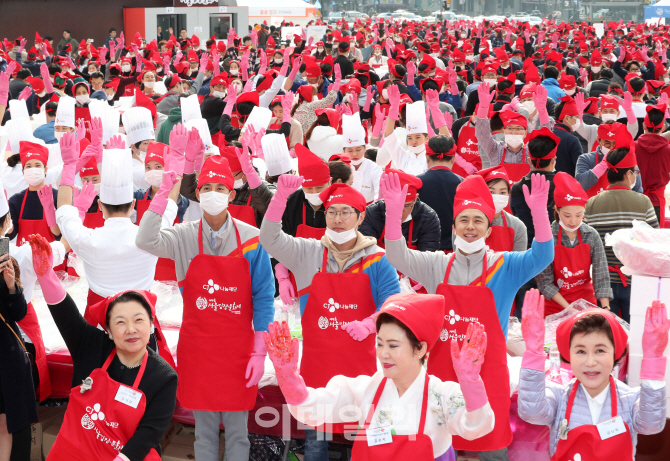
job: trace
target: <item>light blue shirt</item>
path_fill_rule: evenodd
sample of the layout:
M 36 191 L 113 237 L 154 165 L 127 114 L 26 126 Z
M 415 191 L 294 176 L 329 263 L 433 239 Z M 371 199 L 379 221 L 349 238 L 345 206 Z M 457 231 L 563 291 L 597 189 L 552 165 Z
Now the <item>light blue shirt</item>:
M 219 230 L 215 231 L 209 225 L 205 219 L 201 221 L 206 224 L 209 228 L 211 232 L 210 236 L 212 248 L 216 248 L 216 236 L 224 232 L 227 228 L 230 219 L 227 219 Z

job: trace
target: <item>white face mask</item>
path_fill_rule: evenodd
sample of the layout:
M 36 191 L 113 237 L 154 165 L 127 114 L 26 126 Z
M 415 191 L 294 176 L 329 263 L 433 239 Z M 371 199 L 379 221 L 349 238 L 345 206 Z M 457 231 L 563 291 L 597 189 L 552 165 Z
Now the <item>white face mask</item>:
M 322 200 L 320 198 L 318 193 L 307 193 L 305 192 L 304 194 L 309 203 L 314 206 L 319 206 L 323 204 Z
M 75 97 L 75 98 L 78 103 L 82 105 L 87 103 L 90 99 L 88 95 L 79 95 Z
M 212 95 L 213 97 L 223 99 L 226 95 L 226 93 L 225 92 L 217 91 L 213 91 Z
M 152 186 L 157 187 L 161 186 L 164 170 L 153 169 L 155 170 L 151 170 L 145 171 L 144 176 L 146 182 Z
M 601 145 L 600 148 L 601 152 L 603 155 L 607 155 L 611 150 L 610 148 L 605 147 Z
M 425 144 L 422 144 L 418 146 L 409 146 L 408 144 L 408 150 L 412 153 L 417 155 L 423 152 L 425 152 Z
M 499 66 L 503 69 L 508 69 L 510 67 L 509 64 L 506 66 L 501 66 L 503 65 Z
M 113 99 L 114 95 L 113 94 L 111 95 L 107 95 L 107 100 L 110 101 Z
M 283 59 L 277 58 L 275 58 L 274 61 L 275 64 L 283 64 Z
M 571 96 L 575 94 L 576 90 L 576 88 L 572 88 L 574 89 L 566 89 L 565 92 L 567 95 Z
M 601 69 L 601 66 L 591 66 L 591 71 L 594 73 L 599 73 Z
M 122 72 L 126 73 L 131 71 L 131 65 L 127 64 L 121 66 Z
M 670 77 L 664 77 L 664 82 L 666 83 L 670 82 Z
M 316 49 L 318 50 L 317 51 L 320 53 L 324 51 L 324 48 L 320 47 Z
M 204 211 L 213 216 L 217 215 L 221 213 L 227 208 L 229 199 L 229 195 L 219 192 L 213 191 L 202 193 L 200 195 L 200 205 Z
M 496 85 L 497 81 L 496 79 L 484 79 L 484 82 L 488 84 L 490 89 Z
M 154 81 L 150 81 L 148 82 L 144 82 L 144 86 L 147 88 L 154 88 L 156 82 Z
M 509 201 L 509 196 L 507 195 L 492 194 L 492 196 L 495 208 L 495 213 L 497 214 L 499 213 L 508 205 Z
M 57 140 L 60 141 L 62 139 L 66 132 L 61 132 L 55 131 L 54 134 Z
M 505 138 L 505 142 L 509 147 L 513 148 L 517 148 L 522 145 L 525 138 L 525 136 L 523 135 L 505 134 L 504 137 Z
M 388 100 L 388 89 L 383 89 L 382 92 L 382 97 L 386 100 Z
M 245 182 L 241 179 L 238 179 L 234 181 L 234 189 L 240 189 L 244 186 Z
M 23 174 L 25 181 L 31 186 L 35 186 L 39 185 L 44 181 L 45 177 L 45 172 L 43 168 L 28 168 L 23 170 Z
M 559 225 L 565 230 L 569 232 L 576 232 L 579 228 L 581 224 L 576 227 L 572 228 L 571 228 L 567 226 L 559 219 Z
M 362 159 L 354 160 L 356 159 L 351 159 L 351 164 L 355 166 L 357 166 L 363 163 L 364 158 L 360 158 Z
M 243 89 L 241 85 L 237 84 L 235 84 L 236 90 L 236 91 L 238 95 L 241 94 L 242 90 Z
M 530 115 L 531 114 L 534 112 L 535 112 L 536 108 L 535 104 L 533 100 L 531 100 L 529 101 L 523 102 L 522 101 L 521 106 L 527 109 Z
M 601 118 L 603 122 L 612 121 L 616 121 L 618 117 L 618 115 L 616 114 L 611 114 L 607 113 L 609 114 L 603 114 L 602 113 Z
M 239 73 L 239 69 L 230 69 L 230 75 L 238 75 Z
M 472 62 L 474 59 L 474 55 L 466 55 L 466 60 L 470 60 Z
M 357 231 L 355 227 L 351 229 L 343 232 L 336 232 L 327 227 L 325 234 L 330 240 L 337 244 L 343 244 L 352 240 L 357 237 Z
M 45 96 L 46 94 L 46 90 L 42 92 L 37 94 L 37 96 L 41 98 Z
M 143 164 L 146 156 L 146 151 L 143 151 L 139 150 L 138 153 L 140 159 Z
M 485 238 L 481 238 L 472 242 L 469 242 L 457 235 L 454 243 L 457 249 L 458 249 L 464 253 L 469 254 L 476 253 L 483 249 L 486 245 L 485 242 Z
M 581 124 L 581 120 L 579 119 L 577 119 L 573 125 L 571 127 L 572 131 L 576 131 L 580 128 Z
M 378 50 L 374 52 L 374 55 L 379 56 L 382 54 L 381 51 L 382 50 Z

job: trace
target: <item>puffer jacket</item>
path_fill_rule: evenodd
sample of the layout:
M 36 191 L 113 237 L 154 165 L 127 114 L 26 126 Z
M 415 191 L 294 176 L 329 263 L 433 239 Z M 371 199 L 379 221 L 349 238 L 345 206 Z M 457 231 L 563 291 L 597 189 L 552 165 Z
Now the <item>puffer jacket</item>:
M 412 245 L 415 245 L 419 251 L 436 251 L 440 249 L 441 234 L 441 230 L 439 218 L 436 212 L 429 206 L 417 199 L 411 214 L 412 220 L 402 223 L 402 232 L 406 241 L 409 241 L 409 235 L 410 223 L 412 226 Z M 384 200 L 379 200 L 367 206 L 365 219 L 358 230 L 364 235 L 380 239 L 385 226 L 386 209 Z
M 527 368 L 521 368 L 518 398 L 518 414 L 526 422 L 537 425 L 546 425 L 550 427 L 550 456 L 555 453 L 559 438 L 558 433 L 561 422 L 565 417 L 568 399 L 574 380 L 563 386 L 545 381 L 545 372 Z M 666 398 L 665 385 L 655 391 L 648 382 L 643 381 L 641 387 L 632 388 L 615 379 L 618 413 L 629 428 L 635 450 L 638 433 L 645 435 L 655 434 L 664 430 L 666 418 Z M 592 423 L 591 416 L 585 392 L 581 385 L 576 394 L 569 423 L 569 429 Z M 611 418 L 611 400 L 608 395 L 602 407 L 599 422 L 605 421 Z

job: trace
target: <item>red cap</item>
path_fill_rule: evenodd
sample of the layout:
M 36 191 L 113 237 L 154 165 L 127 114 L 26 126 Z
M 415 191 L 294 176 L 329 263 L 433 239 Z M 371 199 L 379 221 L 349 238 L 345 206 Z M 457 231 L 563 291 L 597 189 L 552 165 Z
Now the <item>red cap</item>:
M 303 187 L 314 187 L 324 185 L 331 179 L 330 174 L 330 170 L 326 162 L 301 144 L 295 144 L 295 151 L 298 158 L 298 168 L 300 175 L 304 177 Z
M 557 149 L 560 142 L 560 138 L 556 135 L 549 129 L 546 127 L 542 127 L 541 129 L 535 130 L 529 134 L 526 138 L 526 143 L 530 143 L 531 140 L 539 136 L 546 136 L 552 139 L 556 144 L 555 148 L 547 155 L 543 157 L 534 157 L 532 153 L 529 148 L 529 155 L 531 160 L 536 160 L 536 167 L 539 167 L 539 161 L 546 159 L 548 160 L 556 157 Z
M 298 88 L 298 92 L 302 98 L 305 102 L 311 102 L 314 97 L 313 87 L 310 85 L 303 85 Z
M 361 212 L 365 211 L 367 202 L 364 196 L 354 188 L 346 184 L 341 183 L 337 183 L 330 186 L 319 194 L 319 197 L 324 204 L 325 209 L 329 208 L 331 205 L 340 204 L 348 205 Z
M 605 95 L 601 95 L 600 100 L 600 109 L 614 109 L 619 110 L 619 100 L 615 97 Z
M 427 344 L 427 350 L 430 351 L 440 337 L 443 325 L 443 319 L 445 307 L 445 301 L 443 295 L 429 294 L 415 294 L 404 293 L 393 295 L 387 298 L 383 304 L 379 312 L 380 314 L 385 313 L 390 315 L 397 319 L 410 329 L 420 342 L 425 341 Z
M 49 155 L 49 150 L 44 146 L 40 144 L 35 143 L 28 141 L 20 141 L 20 159 L 23 166 L 30 160 L 36 159 L 41 161 L 45 167 L 48 161 Z
M 594 114 L 599 111 L 598 110 L 598 103 L 599 99 L 595 97 L 590 97 L 585 99 L 585 103 L 587 103 L 587 105 L 585 109 L 584 108 L 584 113 Z
M 391 173 L 396 173 L 399 177 L 401 188 L 407 184 L 408 188 L 407 195 L 404 202 L 410 202 L 414 200 L 417 196 L 417 190 L 423 187 L 422 180 L 415 176 L 407 173 L 401 170 L 395 169 L 389 169 L 385 171 L 390 174 Z
M 198 179 L 197 189 L 200 189 L 204 184 L 211 183 L 218 183 L 224 185 L 229 191 L 233 191 L 234 181 L 232 172 L 227 159 L 220 155 L 215 155 L 207 158 L 204 163 Z
M 618 130 L 615 135 L 615 144 L 614 149 L 623 148 L 628 148 L 629 152 L 616 164 L 612 164 L 606 158 L 608 168 L 617 173 L 619 168 L 625 169 L 626 168 L 631 168 L 637 165 L 637 162 L 635 152 L 635 144 L 632 136 L 628 130 L 624 128 L 625 129 Z
M 558 80 L 560 88 L 563 89 L 567 89 L 576 87 L 576 80 L 574 76 L 572 75 L 566 74 L 562 74 Z
M 559 98 L 561 102 L 563 102 L 562 110 L 559 114 L 555 114 L 560 123 L 566 116 L 575 116 L 579 115 L 578 109 L 576 104 L 574 100 L 571 96 L 564 96 Z
M 262 91 L 267 90 L 271 87 L 274 80 L 274 74 L 271 72 L 266 72 L 264 75 L 264 79 L 256 88 L 255 93 Z
M 199 59 L 197 54 L 192 48 L 188 53 L 188 61 L 191 62 L 199 62 Z
M 228 161 L 229 166 L 232 172 L 235 173 L 242 171 L 241 164 L 236 154 L 235 147 L 225 145 L 225 138 L 219 138 L 223 141 L 219 148 L 221 156 L 225 157 Z
M 519 97 L 521 99 L 525 99 L 531 97 L 535 94 L 537 86 L 535 83 L 531 83 L 524 85 L 521 90 Z
M 227 73 L 223 72 L 216 76 L 212 77 L 211 81 L 210 82 L 210 86 L 221 85 L 227 85 L 228 83 Z
M 33 90 L 36 94 L 41 92 L 45 90 L 45 85 L 42 79 L 41 78 L 31 77 L 27 77 L 26 80 L 31 86 Z
M 162 165 L 165 169 L 165 162 L 164 155 L 165 149 L 169 147 L 163 143 L 157 142 L 152 142 L 147 146 L 147 150 L 144 163 L 146 165 L 150 161 L 156 161 Z
M 330 126 L 338 130 L 340 123 L 340 114 L 335 109 L 327 108 L 323 108 L 319 109 L 315 109 L 315 113 L 317 117 L 325 113 L 330 123 Z
M 352 92 L 358 94 L 356 95 L 360 95 L 361 91 L 361 84 L 360 80 L 353 78 L 351 79 L 350 79 L 348 83 L 344 85 L 342 85 L 342 93 L 347 93 Z
M 349 165 L 351 165 L 351 159 L 348 154 L 342 153 L 332 154 L 328 161 L 330 162 L 333 161 L 340 161 L 345 163 Z
M 651 129 L 657 129 L 664 126 L 666 109 L 667 109 L 667 104 L 658 104 L 654 105 L 646 105 L 646 114 L 644 120 L 644 125 Z M 649 118 L 649 112 L 654 109 L 663 112 L 663 118 L 658 125 L 652 124 Z
M 598 138 L 605 140 L 615 140 L 617 132 L 621 130 L 628 130 L 622 123 L 616 122 L 612 124 L 602 124 L 598 126 Z
M 464 179 L 457 187 L 454 200 L 453 211 L 454 220 L 464 209 L 477 209 L 483 212 L 491 223 L 495 214 L 495 208 L 492 197 L 487 185 L 482 176 L 476 175 L 471 175 Z
M 527 121 L 526 117 L 518 113 L 514 112 L 510 110 L 506 110 L 499 113 L 501 119 L 504 127 L 511 125 L 517 125 L 521 126 L 525 129 L 527 129 Z
M 502 164 L 500 165 L 479 171 L 475 173 L 481 176 L 484 180 L 487 183 L 491 181 L 499 179 L 503 179 L 508 182 L 511 186 L 513 182 L 509 180 L 509 177 L 505 167 Z
M 306 62 L 306 66 L 304 74 L 306 78 L 316 78 L 320 76 L 322 72 L 321 73 L 321 68 L 314 61 L 310 60 Z
M 556 330 L 556 342 L 559 353 L 568 363 L 570 359 L 570 335 L 575 323 L 585 316 L 592 315 L 601 315 L 605 317 L 612 331 L 615 352 L 614 356 L 616 360 L 622 357 L 628 343 L 628 334 L 617 320 L 614 314 L 603 309 L 597 308 L 591 308 L 574 314 L 562 321 L 558 326 Z
M 89 158 L 87 162 L 83 165 L 79 172 L 79 176 L 82 177 L 98 175 L 100 174 L 98 169 L 97 162 L 95 156 Z
M 588 197 L 581 185 L 574 177 L 564 172 L 557 172 L 554 177 L 554 202 L 557 207 L 572 206 L 584 206 L 588 200 Z

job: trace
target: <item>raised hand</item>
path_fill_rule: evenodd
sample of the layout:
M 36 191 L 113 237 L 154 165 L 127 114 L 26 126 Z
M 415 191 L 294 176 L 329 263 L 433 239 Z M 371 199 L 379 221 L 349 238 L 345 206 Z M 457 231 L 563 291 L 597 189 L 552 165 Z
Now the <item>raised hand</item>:
M 651 305 L 647 308 L 645 316 L 644 333 L 642 339 L 643 357 L 648 358 L 658 358 L 663 356 L 668 343 L 668 332 L 670 328 L 670 321 L 669 321 L 665 304 L 658 300 L 654 300 Z
M 381 130 L 382 130 L 385 117 L 381 109 L 381 105 L 376 103 L 374 110 L 375 122 L 373 126 L 372 135 L 373 137 L 378 138 L 381 136 Z
M 185 158 L 186 149 L 189 137 L 188 131 L 185 126 L 180 123 L 177 123 L 170 132 L 169 141 L 170 150 L 169 159 L 169 163 L 170 167 L 178 176 L 182 176 L 184 172 Z
M 114 135 L 107 141 L 106 148 L 109 149 L 124 149 L 126 148 L 125 143 L 123 139 L 120 135 Z
M 304 178 L 301 176 L 292 175 L 288 174 L 284 174 L 279 177 L 277 185 L 277 189 L 276 194 L 279 198 L 285 201 L 294 192 L 302 185 Z
M 73 195 L 73 205 L 77 208 L 79 212 L 79 216 L 82 221 L 85 219 L 85 215 L 90 208 L 94 200 L 97 195 L 97 192 L 93 183 L 87 181 L 83 183 L 83 186 L 80 192 L 79 188 L 74 188 Z
M 583 115 L 583 113 L 587 104 L 584 99 L 584 94 L 580 92 L 580 93 L 576 94 L 574 98 L 575 104 L 577 108 L 579 114 L 580 120 L 582 119 Z
M 399 177 L 397 173 L 384 173 L 381 178 L 380 183 L 380 197 L 384 200 L 386 208 L 386 213 L 385 238 L 389 240 L 398 240 L 402 237 L 401 222 L 402 214 L 407 197 L 408 185 L 401 186 Z
M 57 226 L 55 214 L 55 209 L 53 195 L 53 189 L 51 185 L 44 185 L 37 191 L 39 199 L 42 205 L 43 209 L 43 214 L 48 226 L 51 227 L 55 227 Z
M 332 91 L 336 91 L 337 92 L 340 90 L 342 77 L 341 72 L 341 70 L 339 64 L 335 64 L 334 69 L 335 79 L 334 83 L 332 87 Z
M 199 64 L 199 71 L 197 72 L 204 74 L 206 71 L 207 65 L 209 60 L 209 56 L 208 53 L 203 53 L 200 59 Z
M 76 165 L 79 158 L 77 144 L 75 140 L 75 134 L 71 132 L 66 132 L 60 140 L 60 144 L 61 156 L 65 165 Z
M 195 160 L 198 152 L 201 146 L 200 145 L 204 148 L 204 145 L 197 129 L 198 128 L 193 127 L 188 133 L 188 141 L 185 152 L 185 159 L 184 174 L 193 174 L 195 167 Z
M 399 120 L 400 93 L 397 85 L 390 85 L 387 89 L 389 100 L 390 107 L 389 112 L 387 116 L 395 120 Z
M 26 86 L 19 95 L 18 100 L 26 101 L 32 94 L 32 89 L 30 86 Z
M 407 63 L 407 82 L 409 86 L 410 86 L 415 84 L 415 80 L 416 68 L 413 62 L 412 63 L 411 61 Z
M 83 118 L 81 119 L 80 119 L 76 126 L 77 140 L 79 143 L 85 137 L 86 133 L 85 123 Z
M 536 289 L 530 289 L 525 295 L 522 311 L 522 333 L 526 346 L 526 350 L 539 355 L 544 355 L 544 340 L 545 334 L 544 311 L 544 296 Z
M 50 271 L 52 272 L 53 264 L 53 258 L 52 249 L 48 241 L 44 237 L 39 234 L 31 234 L 28 238 L 28 242 L 31 248 L 32 254 L 33 266 L 37 276 L 41 277 L 45 275 Z
M 527 185 L 523 185 L 523 191 L 526 202 L 531 211 L 536 210 L 546 209 L 550 185 L 545 176 L 536 173 L 531 175 L 531 180 L 532 194 L 529 190 Z
M 480 380 L 480 373 L 484 360 L 487 344 L 487 336 L 483 325 L 479 323 L 469 323 L 463 346 L 459 349 L 457 340 L 451 340 L 451 353 L 454 370 L 462 386 L 469 382 L 474 382 Z
M 243 173 L 247 178 L 247 182 L 250 189 L 255 189 L 260 186 L 262 182 L 258 174 L 254 168 L 252 162 L 247 146 L 247 140 L 242 137 L 242 149 L 235 148 L 236 154 L 242 168 Z

